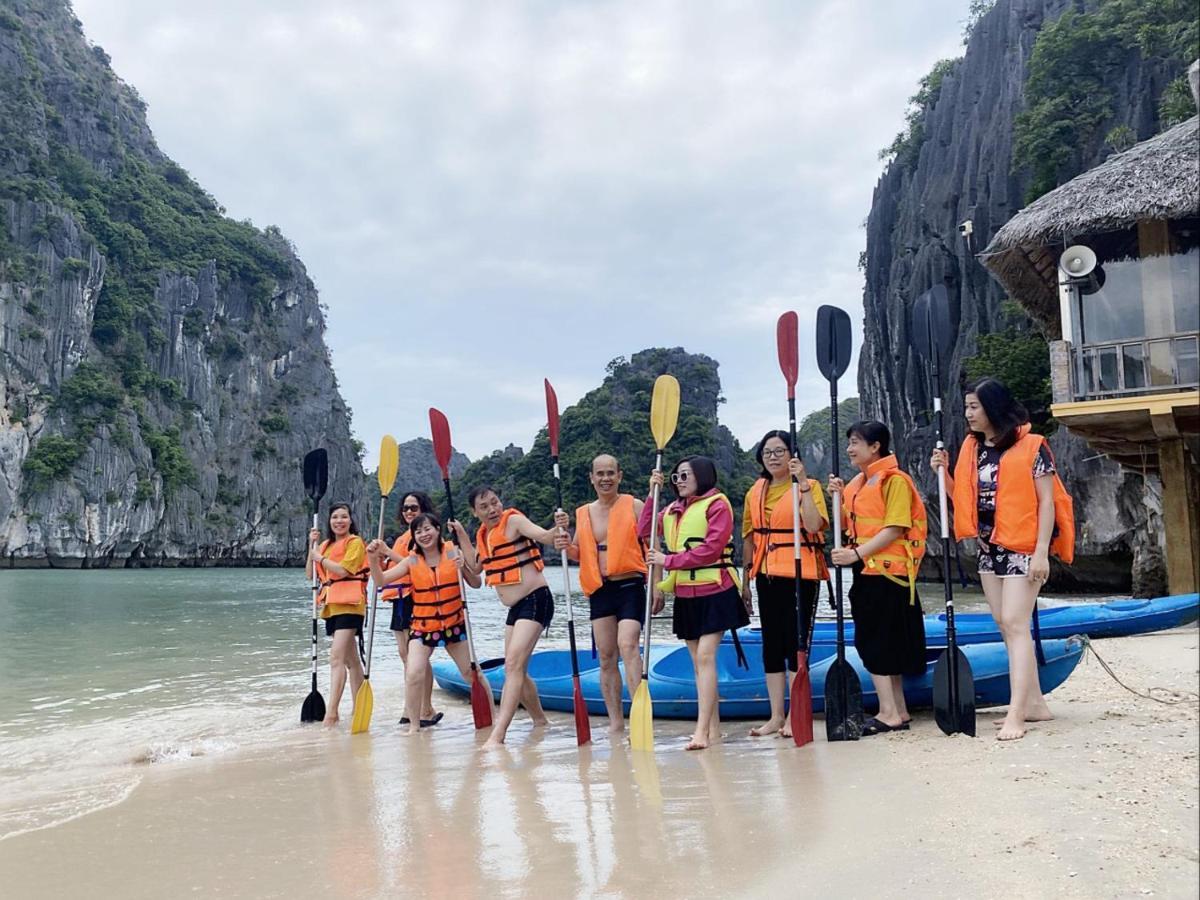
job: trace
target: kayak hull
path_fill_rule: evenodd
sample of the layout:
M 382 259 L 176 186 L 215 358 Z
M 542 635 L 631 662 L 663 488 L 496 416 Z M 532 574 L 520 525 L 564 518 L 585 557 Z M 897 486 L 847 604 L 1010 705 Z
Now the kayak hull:
M 690 656 L 685 646 L 677 644 L 652 647 L 649 684 L 655 718 L 696 719 L 697 699 Z M 748 653 L 750 669 L 738 669 L 734 647 L 722 644 L 717 659 L 721 717 L 730 718 L 766 718 L 770 710 L 762 662 Z M 532 655 L 528 672 L 537 685 L 542 704 L 547 709 L 568 712 L 573 710 L 573 686 L 569 650 L 542 650 Z M 1009 702 L 1007 654 L 1003 644 L 979 644 L 963 647 L 974 673 L 976 707 L 1002 705 Z M 1043 641 L 1047 663 L 1038 670 L 1042 689 L 1047 694 L 1062 684 L 1078 664 L 1085 646 L 1081 639 Z M 586 651 L 577 654 L 585 703 L 592 715 L 606 715 L 600 687 L 598 663 Z M 932 706 L 933 670 L 941 648 L 931 647 L 927 654 L 927 670 L 922 676 L 905 678 L 905 697 L 911 709 Z M 470 691 L 452 661 L 443 659 L 432 664 L 436 681 L 444 689 L 467 697 Z M 823 712 L 825 675 L 834 657 L 830 656 L 810 666 L 814 712 Z M 865 708 L 878 707 L 873 684 L 853 648 L 848 647 L 846 657 L 860 678 Z M 498 700 L 504 680 L 503 659 L 491 659 L 480 664 Z M 628 715 L 631 698 L 623 689 L 623 707 Z

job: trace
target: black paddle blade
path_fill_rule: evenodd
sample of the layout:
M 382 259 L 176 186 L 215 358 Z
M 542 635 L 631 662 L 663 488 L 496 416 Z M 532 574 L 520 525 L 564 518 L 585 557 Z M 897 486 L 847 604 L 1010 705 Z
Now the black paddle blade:
M 318 503 L 326 492 L 328 477 L 328 457 L 327 452 L 323 447 L 309 452 L 303 459 L 303 474 L 305 491 L 314 504 Z
M 931 302 L 931 291 L 927 291 L 918 297 L 914 303 L 910 312 L 909 326 L 912 343 L 919 356 L 927 361 L 931 359 L 933 338 L 930 306 Z
M 953 349 L 956 335 L 951 321 L 949 293 L 945 285 L 935 285 L 928 293 L 930 297 L 930 316 L 932 337 L 941 359 L 944 364 Z
M 301 723 L 307 723 L 323 721 L 326 714 L 326 709 L 325 702 L 321 694 L 314 689 L 305 699 L 302 706 L 301 717 Z
M 852 741 L 861 738 L 863 727 L 863 706 L 861 685 L 857 674 L 846 659 L 835 659 L 827 671 L 825 681 L 825 717 L 827 741 Z
M 816 350 L 818 367 L 824 377 L 833 383 L 844 374 L 849 365 L 851 353 L 851 324 L 848 314 L 839 308 L 823 304 L 817 311 Z
M 942 732 L 947 735 L 961 733 L 974 737 L 976 733 L 975 693 L 972 669 L 963 651 L 956 647 L 953 651 L 953 662 L 950 649 L 943 651 L 936 663 L 933 678 L 933 698 L 935 721 Z

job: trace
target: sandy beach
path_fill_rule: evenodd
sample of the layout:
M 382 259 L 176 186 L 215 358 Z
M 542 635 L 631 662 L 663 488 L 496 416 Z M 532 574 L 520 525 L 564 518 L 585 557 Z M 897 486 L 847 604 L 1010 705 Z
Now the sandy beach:
M 703 754 L 681 751 L 687 722 L 656 722 L 657 752 L 652 759 L 609 745 L 601 720 L 594 720 L 595 745 L 579 751 L 566 716 L 537 732 L 519 717 L 506 752 L 482 754 L 465 703 L 439 694 L 447 720 L 432 733 L 402 738 L 393 724 L 396 683 L 379 684 L 371 734 L 327 733 L 297 726 L 271 746 L 218 757 L 144 765 L 145 776 L 125 801 L 63 824 L 0 841 L 0 868 L 6 897 L 484 897 L 634 897 L 667 890 L 674 896 L 792 896 L 824 890 L 847 896 L 1195 897 L 1200 876 L 1196 696 L 1170 706 L 1137 697 L 1118 686 L 1089 655 L 1050 700 L 1057 720 L 1034 726 L 1024 741 L 1004 745 L 992 740 L 991 714 L 980 714 L 980 739 L 942 736 L 927 712 L 918 716 L 912 732 L 829 746 L 818 721 L 818 741 L 806 748 L 743 736 L 749 723 L 726 722 L 728 740 Z M 1096 647 L 1128 685 L 1169 697 L 1198 689 L 1198 632 L 1194 626 L 1166 633 L 1098 642 Z

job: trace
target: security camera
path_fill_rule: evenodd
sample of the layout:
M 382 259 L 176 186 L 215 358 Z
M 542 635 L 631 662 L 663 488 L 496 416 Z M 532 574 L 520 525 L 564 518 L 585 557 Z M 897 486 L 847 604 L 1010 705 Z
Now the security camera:
M 958 227 L 960 234 L 964 237 L 969 237 L 973 232 L 973 221 L 969 219 L 962 222 Z

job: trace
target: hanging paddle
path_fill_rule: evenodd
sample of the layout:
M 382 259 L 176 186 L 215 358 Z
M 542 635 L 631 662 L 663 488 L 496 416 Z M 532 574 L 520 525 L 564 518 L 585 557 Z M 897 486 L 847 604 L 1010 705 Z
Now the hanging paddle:
M 561 552 L 561 564 L 563 573 L 564 595 L 568 617 L 569 642 L 573 677 L 573 708 L 578 745 L 583 746 L 591 741 L 590 723 L 585 700 L 582 693 L 577 655 L 575 627 L 571 594 L 569 568 L 567 552 L 565 548 Z M 548 379 L 544 379 L 550 451 L 556 488 L 558 511 L 563 511 L 563 500 L 560 469 L 558 456 L 559 414 L 556 394 Z
M 862 688 L 857 673 L 845 658 L 844 617 L 841 567 L 834 566 L 835 600 L 837 623 L 836 658 L 827 671 L 825 682 L 825 710 L 827 741 L 859 740 L 863 726 Z M 832 475 L 840 479 L 840 464 L 837 383 L 848 367 L 851 353 L 851 326 L 849 316 L 839 308 L 823 304 L 818 310 L 816 332 L 817 366 L 830 385 Z M 840 550 L 842 537 L 840 493 L 833 493 L 834 547 Z
M 940 655 L 935 665 L 933 680 L 933 697 L 935 722 L 946 735 L 961 733 L 974 737 L 976 733 L 975 695 L 973 676 L 969 661 L 957 644 L 954 614 L 952 579 L 949 564 L 951 549 L 944 467 L 939 467 L 937 474 L 941 533 L 947 648 Z M 944 285 L 937 285 L 917 298 L 912 308 L 910 328 L 914 348 L 929 367 L 936 433 L 936 449 L 944 451 L 944 420 L 941 395 L 942 387 L 940 374 L 942 363 L 953 348 L 954 334 L 950 323 L 948 294 Z
M 380 586 L 373 583 L 371 609 L 367 627 L 367 648 L 364 681 L 356 693 L 354 701 L 354 711 L 351 723 L 351 734 L 357 734 L 368 730 L 373 712 L 373 692 L 370 684 L 371 666 L 377 607 Z M 381 441 L 377 478 L 381 496 L 377 538 L 382 542 L 384 535 L 384 521 L 388 496 L 393 488 L 398 468 L 399 454 L 396 440 L 390 435 L 385 435 Z
M 463 605 L 464 621 L 473 678 L 471 686 L 471 702 L 475 728 L 480 729 L 492 726 L 492 696 L 479 667 L 471 628 L 465 583 L 460 570 L 458 574 L 459 587 Z M 449 468 L 452 454 L 452 446 L 448 421 L 445 415 L 435 408 L 430 408 L 429 414 L 435 457 L 442 474 L 447 506 L 447 522 L 454 517 Z M 459 543 L 458 533 L 451 528 L 451 534 L 457 547 Z
M 312 587 L 311 690 L 302 704 L 301 721 L 305 723 L 320 721 L 325 718 L 326 710 L 325 702 L 317 687 L 318 635 L 318 620 L 317 599 L 319 587 L 315 564 L 313 568 Z M 327 488 L 328 470 L 327 450 L 320 448 L 307 453 L 303 461 L 303 478 L 305 491 L 311 501 L 312 517 L 312 529 L 318 529 L 318 506 Z
M 804 746 L 813 740 L 811 683 L 807 663 L 807 649 L 802 640 L 803 611 L 801 573 L 801 535 L 800 496 L 798 479 L 793 475 L 791 495 L 793 518 L 793 544 L 797 637 L 797 653 L 795 675 L 792 681 L 789 708 L 792 736 L 796 746 Z M 786 382 L 790 436 L 790 451 L 793 458 L 799 458 L 796 425 L 795 387 L 798 377 L 798 317 L 794 311 L 782 313 L 777 324 L 777 349 L 780 368 Z
M 651 571 L 647 578 L 646 625 L 643 635 L 643 657 L 642 678 L 632 700 L 630 714 L 631 749 L 650 752 L 654 750 L 653 737 L 653 710 L 649 687 L 650 643 L 654 578 Z M 651 402 L 650 427 L 657 447 L 655 469 L 661 472 L 663 450 L 673 435 L 677 425 L 680 402 L 680 389 L 678 381 L 672 376 L 664 374 L 656 379 Z M 660 493 L 657 484 L 653 490 L 650 540 L 646 548 L 657 548 L 658 534 L 657 530 Z

